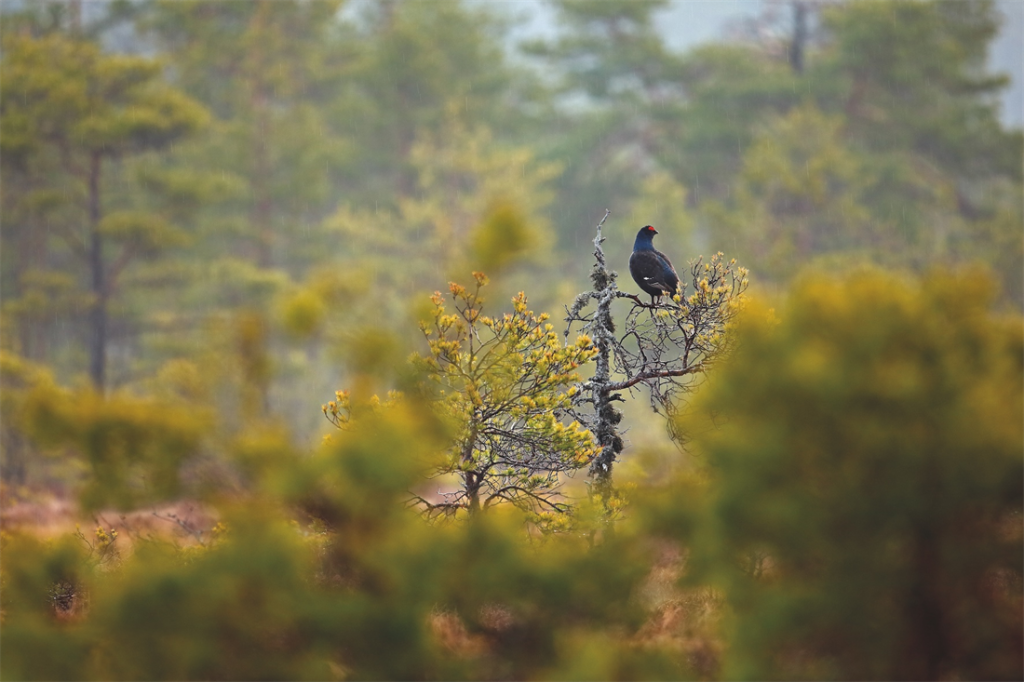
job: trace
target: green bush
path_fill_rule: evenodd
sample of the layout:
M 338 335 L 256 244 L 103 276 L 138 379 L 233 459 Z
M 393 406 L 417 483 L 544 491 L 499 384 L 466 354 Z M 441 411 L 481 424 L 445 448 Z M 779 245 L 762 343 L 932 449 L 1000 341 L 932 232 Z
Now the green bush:
M 737 333 L 738 353 L 711 382 L 689 424 L 710 480 L 705 506 L 689 518 L 695 575 L 719 585 L 733 611 L 725 677 L 760 679 L 1020 679 L 1022 672 L 1021 602 L 1022 548 L 1021 538 L 1024 348 L 1021 319 L 990 314 L 991 289 L 976 272 L 953 276 L 936 273 L 919 283 L 876 272 L 864 272 L 839 281 L 811 277 L 795 287 L 779 313 L 752 306 Z M 711 418 L 721 428 L 706 428 Z

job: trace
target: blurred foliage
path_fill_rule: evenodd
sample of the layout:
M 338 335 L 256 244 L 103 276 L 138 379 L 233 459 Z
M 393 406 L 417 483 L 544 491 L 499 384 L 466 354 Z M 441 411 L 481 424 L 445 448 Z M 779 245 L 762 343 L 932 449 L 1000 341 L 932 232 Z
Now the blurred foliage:
M 1023 224 L 1020 159 L 1024 153 L 1024 138 L 1020 130 L 1006 130 L 999 124 L 994 94 L 1006 85 L 1006 77 L 984 72 L 986 50 L 1000 23 L 992 2 L 867 2 L 820 5 L 820 23 L 803 74 L 785 73 L 784 64 L 756 65 L 758 47 L 716 48 L 696 53 L 686 71 L 714 90 L 680 119 L 693 121 L 690 136 L 707 126 L 711 136 L 703 150 L 731 160 L 732 168 L 716 182 L 712 158 L 697 167 L 709 189 L 708 218 L 733 227 L 713 234 L 713 239 L 750 262 L 754 272 L 784 284 L 810 259 L 849 264 L 868 262 L 912 268 L 922 273 L 936 263 L 963 263 L 978 259 L 997 265 L 1004 297 L 1020 309 L 1019 259 L 1024 248 L 1018 227 Z M 1010 231 L 996 238 L 990 224 L 995 215 L 1014 216 L 1001 225 Z M 1001 189 L 1005 182 L 1013 185 L 1012 195 Z M 691 163 L 705 156 L 681 155 Z
M 34 390 L 41 387 L 53 387 L 54 379 L 49 369 L 6 351 L 0 351 L 0 411 L 3 415 L 0 427 L 0 479 L 7 485 L 20 485 L 26 482 L 30 465 L 34 457 L 30 444 L 25 437 L 27 403 Z
M 746 312 L 737 334 L 739 351 L 710 382 L 688 422 L 709 481 L 700 503 L 670 513 L 690 516 L 680 537 L 692 538 L 691 578 L 720 586 L 731 608 L 730 650 L 723 673 L 727 678 L 788 679 L 1013 679 L 1021 675 L 1022 521 L 1024 466 L 1021 455 L 1024 370 L 1024 325 L 1020 317 L 991 316 L 992 287 L 985 277 L 969 270 L 954 276 L 936 273 L 919 282 L 868 270 L 837 281 L 815 277 L 799 281 L 778 313 L 754 305 Z M 667 498 L 660 509 L 671 510 L 676 500 Z M 675 535 L 671 521 L 656 521 Z
M 150 499 L 169 499 L 181 494 L 177 473 L 185 460 L 197 453 L 204 433 L 209 430 L 209 417 L 195 410 L 116 394 L 105 399 L 88 389 L 71 393 L 43 383 L 25 398 L 22 409 L 26 432 L 43 448 L 71 447 L 87 461 L 91 476 L 80 497 L 82 508 L 90 512 L 109 504 L 120 509 L 128 509 Z
M 244 449 L 256 478 L 250 494 L 217 503 L 222 531 L 211 542 L 186 547 L 135 533 L 131 552 L 112 564 L 90 559 L 89 548 L 121 541 L 102 528 L 88 544 L 72 538 L 50 544 L 20 534 L 3 534 L 3 581 L 5 600 L 2 675 L 19 678 L 245 679 L 454 678 L 556 676 L 572 659 L 563 638 L 570 633 L 577 645 L 601 634 L 608 619 L 636 626 L 642 617 L 631 591 L 644 575 L 646 549 L 625 537 L 588 550 L 583 539 L 567 535 L 558 542 L 531 544 L 517 518 L 488 514 L 467 525 L 431 527 L 401 504 L 406 491 L 442 451 L 446 429 L 426 406 L 411 396 L 385 410 L 368 412 L 314 453 L 299 457 L 267 436 L 261 445 L 271 456 L 253 460 L 254 441 Z M 120 498 L 119 486 L 96 480 L 112 501 Z M 627 657 L 620 665 L 643 667 L 641 661 Z M 53 585 L 59 585 L 59 606 L 54 606 Z M 121 430 L 113 425 L 103 433 L 112 437 Z M 301 523 L 287 521 L 298 509 Z M 154 430 L 154 439 L 172 437 Z M 660 661 L 675 673 L 682 668 Z
M 511 505 L 495 506 L 458 524 L 430 524 L 406 504 L 409 491 L 446 461 L 459 426 L 435 404 L 440 396 L 413 390 L 383 402 L 357 391 L 341 408 L 355 416 L 319 447 L 304 453 L 270 430 L 250 428 L 225 454 L 247 481 L 242 490 L 210 489 L 202 496 L 213 515 L 203 530 L 181 538 L 146 532 L 129 519 L 48 541 L 8 530 L 1 535 L 3 600 L 0 673 L 14 679 L 345 679 L 650 678 L 679 679 L 1018 678 L 1021 672 L 1022 503 L 1021 429 L 1024 321 L 990 313 L 992 287 L 976 272 L 911 280 L 869 270 L 840 280 L 803 279 L 777 312 L 749 303 L 736 333 L 737 352 L 714 372 L 687 420 L 701 466 L 690 473 L 633 486 L 616 532 L 534 535 L 524 529 L 525 516 Z M 42 388 L 28 414 L 36 439 L 70 444 L 87 456 L 86 501 L 99 505 L 144 504 L 162 498 L 204 427 L 203 412 L 120 395 L 104 402 Z M 133 476 L 110 476 L 106 466 L 119 460 Z
M 165 145 L 182 134 L 198 127 L 205 121 L 206 112 L 182 92 L 171 87 L 159 77 L 161 66 L 157 61 L 122 55 L 103 55 L 96 45 L 53 34 L 39 38 L 6 35 L 3 88 L 3 150 L 9 163 L 24 164 L 39 153 L 41 145 L 48 142 L 62 145 L 64 154 L 79 150 L 109 155 Z
M 534 234 L 515 205 L 507 201 L 499 200 L 494 202 L 488 207 L 483 221 L 475 232 L 472 244 L 473 260 L 479 264 L 485 272 L 500 272 L 519 256 L 528 251 L 535 240 Z
M 785 279 L 794 262 L 804 262 L 826 253 L 845 252 L 860 256 L 874 247 L 881 255 L 900 252 L 912 245 L 900 239 L 904 234 L 871 215 L 864 200 L 870 185 L 878 181 L 862 160 L 842 141 L 839 117 L 829 117 L 811 105 L 805 105 L 776 120 L 755 138 L 744 159 L 735 190 L 736 213 L 720 215 L 722 223 L 736 241 L 752 252 L 766 274 Z

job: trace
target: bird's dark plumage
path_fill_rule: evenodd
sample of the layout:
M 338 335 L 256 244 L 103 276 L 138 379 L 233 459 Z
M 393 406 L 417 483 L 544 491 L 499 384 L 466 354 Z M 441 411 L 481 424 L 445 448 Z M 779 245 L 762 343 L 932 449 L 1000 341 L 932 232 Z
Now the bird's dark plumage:
M 653 247 L 653 236 L 659 233 L 650 225 L 640 229 L 637 235 L 629 262 L 630 273 L 641 289 L 652 297 L 652 306 L 656 299 L 662 295 L 675 296 L 679 282 L 678 276 L 669 259 Z

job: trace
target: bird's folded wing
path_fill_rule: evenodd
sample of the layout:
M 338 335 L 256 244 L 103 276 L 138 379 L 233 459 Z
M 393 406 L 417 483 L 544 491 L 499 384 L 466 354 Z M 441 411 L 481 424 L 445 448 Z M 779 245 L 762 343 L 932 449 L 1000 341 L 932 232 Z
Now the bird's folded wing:
M 655 253 L 663 263 L 665 267 L 678 277 L 675 269 L 668 257 L 664 254 L 659 251 L 655 251 Z

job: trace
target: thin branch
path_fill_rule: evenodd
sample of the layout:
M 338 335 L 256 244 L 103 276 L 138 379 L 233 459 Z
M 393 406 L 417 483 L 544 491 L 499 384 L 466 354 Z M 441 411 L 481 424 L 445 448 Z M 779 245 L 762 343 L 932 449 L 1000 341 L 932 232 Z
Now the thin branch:
M 679 377 L 704 372 L 704 365 L 699 364 L 682 369 L 675 370 L 653 371 L 642 372 L 624 381 L 609 384 L 607 388 L 611 391 L 620 391 L 632 387 L 638 383 L 652 379 L 659 378 Z
M 120 275 L 138 251 L 134 243 L 130 243 L 123 246 L 121 252 L 118 257 L 110 266 L 107 273 L 106 290 L 106 294 L 110 295 L 116 292 L 118 284 L 117 281 Z
M 88 260 L 89 254 L 85 244 L 78 235 L 73 232 L 71 228 L 65 225 L 56 224 L 51 225 L 56 228 L 58 236 L 62 238 L 73 253 L 80 258 L 84 260 Z
M 194 537 L 201 546 L 206 546 L 202 538 L 204 532 L 196 528 L 190 524 L 179 518 L 176 514 L 170 513 L 163 515 L 153 511 L 151 515 L 156 518 L 172 522 L 182 528 L 188 534 Z

